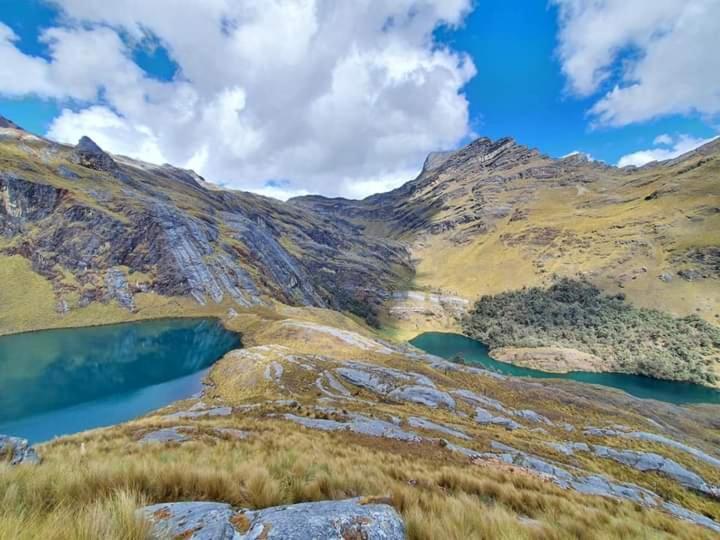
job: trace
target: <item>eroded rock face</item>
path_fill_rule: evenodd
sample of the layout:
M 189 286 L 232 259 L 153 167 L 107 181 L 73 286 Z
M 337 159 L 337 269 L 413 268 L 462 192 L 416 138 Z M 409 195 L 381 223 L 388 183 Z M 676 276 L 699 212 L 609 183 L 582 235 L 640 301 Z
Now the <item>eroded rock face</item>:
M 455 401 L 449 393 L 437 389 L 432 381 L 424 375 L 412 372 L 406 372 L 378 366 L 353 362 L 345 364 L 350 367 L 342 367 L 337 369 L 337 373 L 343 378 L 354 385 L 397 401 L 418 403 L 432 408 L 443 407 L 450 409 L 455 409 Z
M 27 181 L 13 174 L 5 172 L 0 172 L 0 231 L 6 236 L 13 236 L 22 231 L 25 224 L 41 220 L 49 216 L 57 207 L 65 192 L 52 186 Z
M 93 140 L 86 136 L 82 136 L 74 150 L 74 158 L 77 163 L 82 166 L 100 171 L 115 173 L 119 171 L 119 167 L 112 157 L 101 149 Z
M 608 458 L 643 472 L 651 471 L 667 476 L 687 488 L 715 497 L 720 498 L 720 488 L 709 484 L 699 475 L 689 470 L 673 460 L 652 452 L 643 452 L 628 450 L 621 450 L 598 445 L 593 447 L 594 454 L 599 457 Z
M 405 526 L 399 514 L 388 504 L 365 503 L 360 498 L 342 501 L 327 501 L 272 507 L 260 510 L 244 510 L 234 511 L 230 505 L 222 503 L 192 502 L 159 504 L 141 509 L 140 514 L 152 523 L 156 535 L 189 540 L 305 540 L 313 539 L 334 540 L 362 539 L 367 540 L 405 540 Z
M 190 297 L 202 304 L 231 301 L 244 308 L 275 300 L 288 304 L 328 307 L 350 311 L 372 321 L 398 277 L 411 271 L 408 248 L 391 240 L 366 236 L 359 226 L 299 211 L 295 206 L 259 196 L 213 188 L 194 173 L 169 166 L 158 166 L 110 155 L 85 137 L 72 149 L 37 139 L 32 153 L 22 152 L 28 163 L 19 163 L 16 171 L 0 171 L 0 234 L 10 237 L 23 236 L 0 254 L 19 255 L 31 260 L 33 270 L 53 282 L 58 296 L 66 299 L 65 312 L 97 302 L 117 301 L 130 311 L 136 308 L 132 297 L 138 292 Z M 58 164 L 40 180 L 32 160 L 43 152 L 51 152 Z M 76 285 L 62 279 L 67 271 L 76 277 Z M 141 283 L 131 283 L 135 272 L 143 276 Z M 117 268 L 127 272 L 127 287 Z
M 135 304 L 133 296 L 129 289 L 127 279 L 123 271 L 118 268 L 111 268 L 106 273 L 105 279 L 108 295 L 112 298 L 118 301 L 119 304 L 130 311 L 135 311 Z
M 41 463 L 41 459 L 34 447 L 30 446 L 27 440 L 22 438 L 0 435 L 0 461 L 6 460 L 12 465 L 37 465 Z
M 588 474 L 578 469 L 567 467 L 545 460 L 503 444 L 493 441 L 490 446 L 499 454 L 482 454 L 483 459 L 489 457 L 520 466 L 546 476 L 557 485 L 565 489 L 573 489 L 584 494 L 629 500 L 638 504 L 649 507 L 660 507 L 677 517 L 703 526 L 720 533 L 720 524 L 707 517 L 664 500 L 654 492 L 631 483 L 616 482 L 603 475 L 595 474 Z M 565 449 L 574 450 L 573 446 L 566 446 Z
M 653 433 L 636 431 L 627 431 L 610 428 L 591 428 L 585 429 L 585 434 L 592 436 L 619 437 L 644 441 L 654 442 L 689 453 L 698 459 L 713 466 L 720 470 L 720 459 L 698 449 L 665 436 Z

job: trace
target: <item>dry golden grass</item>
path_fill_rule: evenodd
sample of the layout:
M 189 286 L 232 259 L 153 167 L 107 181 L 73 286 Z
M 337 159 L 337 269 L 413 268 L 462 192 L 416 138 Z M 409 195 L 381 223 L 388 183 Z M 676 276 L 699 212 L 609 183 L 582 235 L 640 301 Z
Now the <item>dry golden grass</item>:
M 142 504 L 182 500 L 224 501 L 240 507 L 264 507 L 287 503 L 364 496 L 387 496 L 404 517 L 410 540 L 485 538 L 489 539 L 704 538 L 713 537 L 707 531 L 627 503 L 588 497 L 561 490 L 543 479 L 498 468 L 474 466 L 468 460 L 451 457 L 437 446 L 395 444 L 357 436 L 311 432 L 282 421 L 240 420 L 239 426 L 252 432 L 250 440 L 237 442 L 200 436 L 199 440 L 179 445 L 140 446 L 130 425 L 54 442 L 42 448 L 47 461 L 40 467 L 5 468 L 0 475 L 0 538 L 48 538 L 61 540 L 80 538 L 138 539 L 147 537 L 147 526 L 136 519 L 133 510 Z M 86 449 L 84 455 L 79 448 L 84 441 Z
M 48 538 L 60 540 L 80 538 L 142 539 L 148 532 L 147 526 L 135 519 L 134 509 L 145 504 L 189 500 L 225 501 L 239 507 L 259 508 L 287 503 L 366 496 L 388 497 L 402 514 L 412 540 L 476 538 L 540 539 L 651 538 L 711 538 L 709 531 L 632 504 L 565 491 L 542 478 L 518 468 L 491 463 L 476 464 L 434 442 L 412 443 L 362 436 L 348 432 L 328 433 L 305 429 L 276 416 L 289 411 L 302 415 L 328 417 L 316 408 L 320 394 L 314 383 L 319 372 L 337 366 L 338 358 L 326 356 L 328 343 L 323 339 L 307 340 L 305 356 L 273 344 L 274 336 L 265 330 L 285 316 L 274 311 L 269 322 L 260 311 L 238 315 L 227 323 L 245 329 L 247 339 L 263 346 L 229 354 L 211 370 L 210 380 L 215 383 L 202 399 L 208 405 L 257 403 L 261 406 L 228 417 L 178 420 L 164 419 L 163 415 L 192 406 L 192 399 L 130 423 L 57 440 L 41 446 L 44 463 L 37 467 L 0 467 L 0 538 Z M 638 428 L 646 426 L 644 411 L 634 412 L 602 404 L 597 407 L 552 386 L 498 380 L 462 372 L 437 370 L 399 354 L 388 355 L 348 346 L 340 356 L 423 373 L 443 389 L 466 388 L 503 401 L 508 407 L 533 409 L 559 422 L 568 421 L 577 426 L 624 424 Z M 458 402 L 458 413 L 384 401 L 364 390 L 355 390 L 355 397 L 373 402 L 349 402 L 343 406 L 354 412 L 378 417 L 418 415 L 463 429 L 473 440 L 455 442 L 485 451 L 493 439 L 547 459 L 566 461 L 544 443 L 571 437 L 563 429 L 551 427 L 544 433 L 525 429 L 510 433 L 496 426 L 479 426 L 472 421 L 472 408 Z M 647 486 L 695 510 L 717 515 L 718 505 L 693 495 L 656 475 L 641 475 L 602 460 L 582 456 L 582 467 Z M 179 424 L 193 428 L 191 441 L 180 444 L 141 445 L 137 440 L 149 431 Z M 710 467 L 679 451 L 673 452 L 648 443 L 636 443 L 637 448 L 659 451 L 705 475 L 711 482 L 720 481 Z M 350 329 L 355 323 L 323 310 L 291 310 L 291 314 L 316 323 L 336 323 Z M 249 440 L 240 441 L 214 431 L 221 426 L 248 431 Z M 282 381 L 267 380 L 263 372 L 272 361 L 284 367 Z M 300 405 L 276 405 L 275 399 L 297 399 Z M 277 333 L 277 340 L 284 343 L 284 332 Z

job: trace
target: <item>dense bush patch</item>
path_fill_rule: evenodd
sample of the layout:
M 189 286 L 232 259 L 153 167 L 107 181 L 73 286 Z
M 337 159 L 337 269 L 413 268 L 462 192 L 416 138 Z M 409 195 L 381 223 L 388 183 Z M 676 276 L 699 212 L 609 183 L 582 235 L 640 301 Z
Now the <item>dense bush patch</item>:
M 696 316 L 677 318 L 655 310 L 636 308 L 625 302 L 624 295 L 607 296 L 589 282 L 564 278 L 547 289 L 528 288 L 480 298 L 463 323 L 464 333 L 492 347 L 534 347 L 547 346 L 568 347 L 596 355 L 606 360 L 613 370 L 642 374 L 658 378 L 690 381 L 703 384 L 715 384 L 714 364 L 720 357 L 720 330 Z

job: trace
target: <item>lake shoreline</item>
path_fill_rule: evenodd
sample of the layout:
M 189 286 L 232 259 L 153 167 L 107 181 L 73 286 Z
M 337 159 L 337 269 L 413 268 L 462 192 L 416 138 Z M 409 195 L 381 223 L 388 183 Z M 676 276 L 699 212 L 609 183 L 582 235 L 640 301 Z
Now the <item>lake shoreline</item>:
M 0 431 L 35 441 L 39 441 L 124 422 L 188 397 L 202 389 L 210 368 L 229 352 L 243 347 L 242 335 L 229 329 L 217 317 L 174 317 L 167 318 L 20 333 L 0 338 L 0 402 Z
M 563 373 L 544 371 L 494 359 L 488 346 L 470 337 L 460 334 L 441 332 L 424 332 L 408 342 L 426 352 L 451 360 L 459 355 L 468 364 L 475 365 L 510 376 L 535 378 L 551 380 L 564 379 L 618 389 L 641 399 L 652 399 L 680 405 L 720 404 L 720 391 L 715 387 L 688 382 L 653 378 L 643 375 L 614 372 L 598 372 L 570 371 Z
M 128 324 L 148 322 L 188 320 L 213 320 L 218 322 L 228 331 L 239 335 L 239 333 L 227 327 L 224 321 L 224 318 L 218 315 L 211 315 L 194 314 L 185 316 L 181 315 L 156 316 L 152 315 L 147 317 L 130 318 L 116 321 L 63 326 L 54 326 L 24 330 L 16 332 L 4 332 L 0 331 L 0 338 L 33 334 L 43 332 L 59 331 L 90 328 L 108 327 Z

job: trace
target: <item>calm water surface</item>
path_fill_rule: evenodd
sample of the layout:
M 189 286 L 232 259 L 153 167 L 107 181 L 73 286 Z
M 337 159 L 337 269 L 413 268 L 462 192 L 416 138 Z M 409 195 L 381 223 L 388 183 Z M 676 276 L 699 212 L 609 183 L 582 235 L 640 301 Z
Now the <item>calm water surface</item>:
M 241 345 L 239 336 L 224 329 L 218 321 L 211 319 L 165 319 L 86 328 L 52 330 L 0 337 L 0 433 L 24 437 L 36 442 L 88 429 L 122 422 L 198 392 L 208 367 L 230 350 Z
M 692 403 L 709 403 L 720 404 L 720 391 L 697 384 L 661 380 L 637 375 L 606 373 L 576 372 L 557 374 L 517 366 L 494 360 L 488 354 L 489 348 L 480 342 L 459 334 L 435 332 L 428 332 L 415 337 L 410 343 L 427 352 L 450 360 L 459 355 L 470 364 L 475 364 L 506 375 L 539 378 L 560 378 L 607 386 L 620 389 L 638 398 L 650 398 L 677 404 Z

